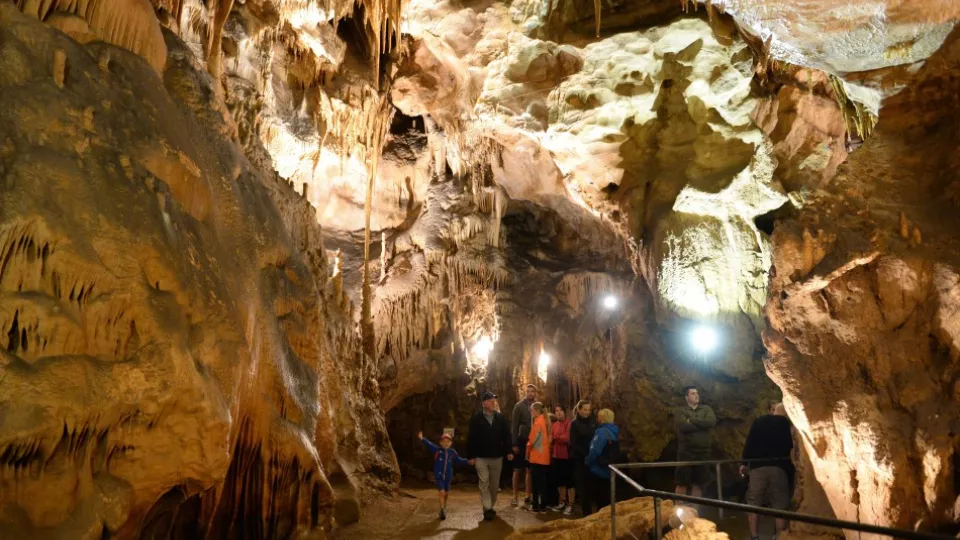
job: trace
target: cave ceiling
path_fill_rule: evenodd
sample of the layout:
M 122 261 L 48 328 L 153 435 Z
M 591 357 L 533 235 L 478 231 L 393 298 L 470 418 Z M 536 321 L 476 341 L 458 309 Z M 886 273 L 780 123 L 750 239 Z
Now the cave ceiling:
M 954 237 L 959 193 L 957 138 L 960 87 L 960 3 L 948 0 L 325 0 L 0 0 L 0 345 L 0 537 L 155 537 L 230 536 L 233 520 L 271 537 L 334 527 L 365 492 L 389 490 L 416 464 L 411 430 L 465 426 L 480 391 L 492 388 L 509 408 L 526 382 L 540 385 L 547 400 L 569 404 L 585 396 L 616 410 L 630 457 L 649 461 L 669 454 L 674 433 L 666 419 L 683 386 L 698 383 L 719 417 L 717 453 L 736 456 L 753 418 L 782 398 L 799 433 L 825 506 L 841 518 L 904 526 L 941 524 L 953 519 L 952 480 L 960 389 L 960 249 Z M 720 336 L 716 350 L 698 351 L 688 336 L 699 326 Z M 70 493 L 56 503 L 36 493 Z

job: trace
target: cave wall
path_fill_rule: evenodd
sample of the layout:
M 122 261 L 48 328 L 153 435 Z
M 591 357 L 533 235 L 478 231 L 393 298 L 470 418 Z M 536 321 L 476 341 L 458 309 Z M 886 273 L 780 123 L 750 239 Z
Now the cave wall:
M 884 101 L 878 125 L 861 147 L 852 153 L 830 182 L 806 182 L 810 196 L 799 213 L 777 223 L 774 235 L 775 256 L 767 314 L 771 326 L 763 338 L 770 353 L 766 370 L 784 391 L 787 410 L 801 434 L 816 475 L 838 517 L 906 528 L 935 528 L 953 520 L 956 494 L 953 478 L 953 456 L 956 450 L 957 290 L 955 173 L 957 120 L 956 37 L 955 36 L 917 72 L 912 87 Z
M 251 165 L 236 142 L 236 126 L 204 64 L 181 40 L 154 20 L 152 29 L 163 35 L 163 62 L 102 42 L 79 43 L 4 3 L 0 5 L 0 101 L 2 256 L 0 319 L 5 330 L 0 383 L 0 456 L 0 537 L 56 538 L 110 535 L 122 538 L 232 536 L 239 530 L 258 537 L 286 536 L 331 527 L 334 495 L 328 478 L 341 474 L 357 490 L 388 487 L 398 479 L 395 459 L 386 434 L 373 367 L 360 351 L 348 301 L 330 275 L 313 209 L 285 182 Z

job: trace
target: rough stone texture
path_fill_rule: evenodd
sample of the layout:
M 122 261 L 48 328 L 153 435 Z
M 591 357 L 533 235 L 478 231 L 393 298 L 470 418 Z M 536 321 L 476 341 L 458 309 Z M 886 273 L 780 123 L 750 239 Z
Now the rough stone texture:
M 413 433 L 464 427 L 482 389 L 495 390 L 508 411 L 524 383 L 538 383 L 547 401 L 571 404 L 584 395 L 617 412 L 626 451 L 634 460 L 672 456 L 670 415 L 684 384 L 697 383 L 718 416 L 717 456 L 738 455 L 749 422 L 779 393 L 763 371 L 761 333 L 766 326 L 767 372 L 784 391 L 805 448 L 797 498 L 803 509 L 857 519 L 932 529 L 954 518 L 956 242 L 956 80 L 955 1 L 713 0 L 705 8 L 677 0 L 408 0 L 222 0 L 20 1 L 3 3 L 0 36 L 0 190 L 0 328 L 0 420 L 0 532 L 103 535 L 231 536 L 234 522 L 262 536 L 318 535 L 330 522 L 356 519 L 364 489 L 391 487 L 398 477 L 391 439 L 407 473 L 428 468 Z M 692 354 L 690 329 L 709 324 L 723 336 L 719 352 Z M 617 310 L 604 310 L 598 300 L 608 293 L 619 297 Z M 36 494 L 68 492 L 66 503 Z
M 810 67 L 836 74 L 872 70 L 893 65 L 911 63 L 924 60 L 939 48 L 960 16 L 960 6 L 950 0 L 863 0 L 848 2 L 821 0 L 798 2 L 790 0 L 699 0 L 711 9 L 733 15 L 740 25 L 761 39 L 771 57 L 798 66 Z
M 593 514 L 584 518 L 573 520 L 566 519 L 550 522 L 540 526 L 521 529 L 508 536 L 506 540 L 583 540 L 610 537 L 610 508 L 606 507 Z M 653 498 L 636 498 L 616 504 L 617 525 L 616 538 L 643 538 L 653 530 L 654 521 Z M 662 501 L 661 506 L 662 515 L 669 515 L 673 510 L 672 501 Z M 703 537 L 720 539 L 727 538 L 726 534 L 713 537 Z
M 872 137 L 842 165 L 833 181 L 806 184 L 810 196 L 800 213 L 778 222 L 773 238 L 775 256 L 770 299 L 766 311 L 771 327 L 764 340 L 770 353 L 767 371 L 784 392 L 788 412 L 800 432 L 817 477 L 838 517 L 907 528 L 932 528 L 954 520 L 953 456 L 957 446 L 955 380 L 958 374 L 957 277 L 956 207 L 950 195 L 955 186 L 957 85 L 955 75 L 960 50 L 954 37 L 918 73 L 913 88 L 887 100 L 881 112 L 881 120 Z
M 668 416 L 684 384 L 699 383 L 722 417 L 719 449 L 728 456 L 737 453 L 750 418 L 776 395 L 762 374 L 758 348 L 770 248 L 752 220 L 787 202 L 773 180 L 772 148 L 750 118 L 757 102 L 751 94 L 752 62 L 746 46 L 699 20 L 682 21 L 660 29 L 616 35 L 583 48 L 526 38 L 500 6 L 413 3 L 409 10 L 410 52 L 400 60 L 392 98 L 404 114 L 429 114 L 445 132 L 443 160 L 475 182 L 477 173 L 463 165 L 477 159 L 491 159 L 490 175 L 509 198 L 508 214 L 552 215 L 575 226 L 578 243 L 604 247 L 593 257 L 577 257 L 561 243 L 536 244 L 522 238 L 568 229 L 569 225 L 512 228 L 511 219 L 504 220 L 503 267 L 508 278 L 495 296 L 498 336 L 487 373 L 462 378 L 436 345 L 419 381 L 425 387 L 440 384 L 439 390 L 403 405 L 390 431 L 399 440 L 411 440 L 398 430 L 409 420 L 434 428 L 460 426 L 477 403 L 456 398 L 486 386 L 515 400 L 514 388 L 526 382 L 542 382 L 535 365 L 541 346 L 554 356 L 554 370 L 547 379 L 548 399 L 568 402 L 587 395 L 622 412 L 631 455 L 639 459 L 659 458 L 674 437 Z M 693 320 L 710 321 L 730 331 L 723 350 L 707 365 L 690 355 L 686 335 Z M 610 317 L 596 303 L 605 292 L 621 293 L 622 311 Z M 610 275 L 615 263 L 643 274 L 644 281 Z M 472 112 L 463 112 L 463 99 L 480 99 Z M 458 412 L 449 413 L 439 396 L 444 396 Z M 441 385 L 444 373 L 453 374 L 451 386 Z M 492 137 L 480 146 L 463 142 Z M 689 159 L 689 168 L 674 166 Z
M 331 477 L 347 477 L 358 487 L 396 482 L 396 463 L 384 429 L 373 372 L 360 353 L 346 302 L 329 275 L 314 212 L 286 185 L 252 167 L 230 138 L 235 128 L 211 81 L 177 37 L 166 33 L 164 74 L 125 50 L 101 43 L 79 44 L 4 4 L 0 4 L 0 218 L 0 324 L 4 329 L 0 369 L 0 537 L 50 538 L 227 535 L 240 526 L 250 535 L 277 537 L 321 531 L 331 525 Z

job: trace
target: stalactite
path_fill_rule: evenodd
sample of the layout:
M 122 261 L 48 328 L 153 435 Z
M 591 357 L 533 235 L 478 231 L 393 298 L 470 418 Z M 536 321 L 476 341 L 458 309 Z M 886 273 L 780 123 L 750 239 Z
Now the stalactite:
M 899 233 L 902 239 L 909 239 L 910 229 L 910 225 L 908 221 L 904 212 L 900 210 L 899 217 Z
M 828 75 L 838 104 L 843 114 L 847 127 L 848 133 L 854 133 L 864 140 L 870 135 L 877 122 L 877 117 L 868 111 L 864 105 L 849 98 L 844 88 L 843 82 L 837 77 L 833 75 Z
M 55 83 L 59 89 L 63 90 L 67 65 L 67 59 L 65 51 L 61 49 L 57 49 L 54 54 L 53 69 L 53 75 Z
M 382 231 L 381 234 L 381 249 L 380 264 L 381 268 L 380 277 L 380 282 L 384 281 L 386 276 L 387 252 L 386 233 Z
M 598 39 L 600 37 L 601 19 L 601 0 L 594 0 L 595 22 L 595 34 Z
M 393 108 L 389 104 L 387 96 L 379 96 L 379 109 L 381 114 L 372 115 L 368 129 L 365 133 L 364 148 L 368 149 L 368 178 L 365 207 L 364 255 L 362 285 L 361 326 L 364 350 L 371 357 L 375 357 L 376 349 L 376 339 L 374 335 L 374 324 L 372 318 L 371 306 L 372 300 L 370 287 L 369 258 L 371 235 L 371 225 L 372 197 L 379 166 L 379 159 L 394 112 Z
M 364 256 L 362 274 L 362 283 L 361 326 L 365 353 L 373 357 L 375 352 L 375 339 L 373 333 L 373 324 L 371 312 L 371 292 L 370 287 L 369 264 L 371 215 L 372 209 L 372 197 L 375 181 L 377 164 L 371 164 L 367 173 L 368 178 L 365 202 Z M 377 160 L 376 156 L 368 156 L 373 161 Z
M 145 58 L 158 73 L 162 73 L 167 54 L 167 50 L 158 21 L 149 3 L 130 0 L 15 0 L 18 9 L 43 21 L 55 13 L 60 12 L 76 15 L 86 21 L 90 28 L 105 41 L 129 50 Z
M 489 241 L 489 245 L 495 248 L 500 248 L 501 229 L 503 213 L 507 205 L 507 198 L 500 187 L 494 189 L 494 198 L 492 211 Z
M 221 68 L 220 61 L 222 53 L 221 40 L 223 27 L 228 17 L 233 6 L 234 0 L 216 0 L 215 6 L 210 14 L 209 35 L 205 50 L 207 57 L 207 68 L 209 73 L 216 79 L 220 79 Z M 221 88 L 218 84 L 215 88 L 219 89 Z

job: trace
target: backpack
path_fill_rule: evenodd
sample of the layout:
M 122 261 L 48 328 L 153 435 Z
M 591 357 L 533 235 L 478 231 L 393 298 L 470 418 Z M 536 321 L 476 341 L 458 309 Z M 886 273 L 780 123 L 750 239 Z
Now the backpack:
M 625 457 L 621 452 L 619 439 L 615 440 L 609 441 L 598 457 L 596 461 L 599 466 L 605 469 L 612 464 L 626 463 Z

